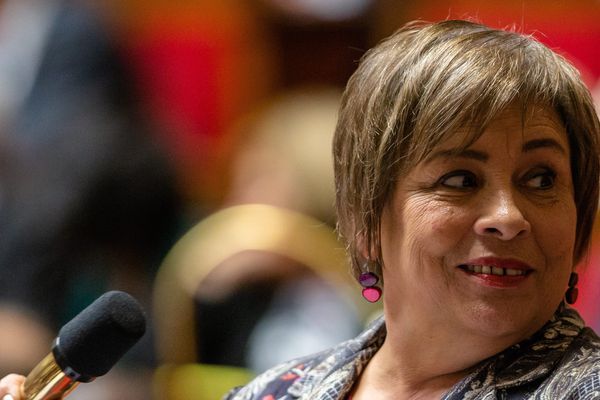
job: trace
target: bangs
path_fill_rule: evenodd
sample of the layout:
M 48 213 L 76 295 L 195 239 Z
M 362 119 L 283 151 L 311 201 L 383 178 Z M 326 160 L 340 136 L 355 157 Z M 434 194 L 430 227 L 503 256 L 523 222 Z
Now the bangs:
M 460 132 L 465 132 L 460 150 L 464 150 L 479 138 L 493 119 L 514 103 L 521 105 L 523 122 L 529 107 L 535 104 L 548 106 L 558 111 L 565 111 L 567 94 L 574 92 L 578 73 L 567 62 L 540 44 L 527 37 L 508 32 L 496 31 L 493 36 L 487 31 L 452 37 L 441 43 L 433 44 L 408 73 L 405 82 L 409 85 L 417 85 L 422 89 L 413 110 L 414 122 L 411 138 L 418 139 L 409 142 L 405 161 L 408 166 L 413 166 L 425 159 L 437 145 Z

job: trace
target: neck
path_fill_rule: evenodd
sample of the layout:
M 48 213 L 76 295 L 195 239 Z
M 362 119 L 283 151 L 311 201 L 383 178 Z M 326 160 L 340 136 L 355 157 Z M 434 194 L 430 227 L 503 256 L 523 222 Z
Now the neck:
M 388 399 L 427 399 L 440 398 L 457 383 L 466 376 L 484 360 L 500 352 L 517 341 L 514 337 L 498 338 L 481 337 L 469 334 L 463 331 L 458 332 L 442 324 L 436 323 L 427 324 L 423 321 L 408 324 L 406 319 L 386 315 L 387 336 L 385 342 L 367 366 L 355 388 L 353 400 L 360 400 L 368 398 Z

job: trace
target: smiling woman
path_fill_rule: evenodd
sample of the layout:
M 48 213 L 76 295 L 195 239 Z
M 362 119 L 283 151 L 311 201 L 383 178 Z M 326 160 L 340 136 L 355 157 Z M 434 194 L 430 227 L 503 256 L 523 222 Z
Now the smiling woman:
M 383 292 L 384 315 L 372 323 L 360 336 L 321 353 L 286 362 L 267 371 L 245 387 L 234 389 L 226 398 L 231 400 L 300 399 L 320 400 L 409 399 L 600 399 L 600 339 L 567 304 L 576 301 L 576 264 L 586 252 L 598 203 L 600 163 L 599 156 L 600 125 L 589 93 L 575 69 L 562 58 L 530 37 L 465 21 L 446 21 L 432 24 L 414 23 L 406 26 L 366 54 L 345 90 L 334 140 L 334 160 L 339 231 L 346 240 L 355 275 L 369 301 L 376 301 Z
M 418 22 L 407 25 L 366 54 L 345 90 L 334 141 L 338 228 L 346 240 L 356 279 L 369 289 L 383 286 L 384 315 L 360 336 L 333 349 L 275 367 L 244 388 L 232 392 L 230 400 L 275 398 L 280 399 L 388 399 L 597 398 L 600 385 L 600 339 L 566 303 L 577 300 L 575 265 L 586 252 L 598 201 L 600 125 L 589 93 L 574 67 L 531 37 L 464 21 L 446 21 L 432 24 Z M 376 300 L 381 289 L 369 291 L 368 300 Z
M 432 150 L 431 155 L 411 169 L 398 182 L 390 200 L 384 207 L 381 220 L 381 248 L 386 288 L 385 306 L 389 322 L 399 319 L 411 321 L 420 332 L 431 332 L 441 325 L 445 336 L 459 336 L 474 346 L 459 351 L 465 344 L 448 339 L 445 351 L 461 355 L 451 357 L 452 364 L 462 358 L 467 365 L 492 355 L 534 333 L 551 317 L 560 302 L 573 265 L 576 218 L 567 134 L 557 115 L 549 108 L 533 107 L 524 116 L 519 106 L 511 105 L 490 122 L 479 138 L 465 149 L 461 149 L 462 136 L 458 134 L 443 141 Z

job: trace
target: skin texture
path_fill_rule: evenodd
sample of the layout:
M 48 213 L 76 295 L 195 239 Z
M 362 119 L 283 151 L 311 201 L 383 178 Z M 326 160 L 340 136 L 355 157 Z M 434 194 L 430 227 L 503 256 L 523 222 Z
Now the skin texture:
M 531 107 L 524 116 L 516 105 L 510 107 L 493 121 L 478 140 L 464 151 L 457 153 L 462 137 L 460 133 L 443 143 L 399 181 L 393 195 L 382 214 L 381 238 L 385 287 L 384 306 L 388 336 L 382 348 L 367 367 L 354 393 L 354 400 L 370 398 L 438 398 L 479 362 L 530 336 L 550 318 L 563 297 L 573 265 L 576 219 L 568 141 L 565 129 L 554 111 L 543 107 Z M 469 273 L 461 265 L 486 263 L 527 271 L 521 278 L 489 280 L 489 275 Z

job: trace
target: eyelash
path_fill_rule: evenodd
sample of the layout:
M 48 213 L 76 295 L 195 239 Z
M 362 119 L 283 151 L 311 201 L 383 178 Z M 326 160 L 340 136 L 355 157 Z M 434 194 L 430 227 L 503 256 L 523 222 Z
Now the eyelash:
M 438 180 L 437 184 L 444 187 L 453 189 L 464 190 L 468 189 L 468 188 L 477 186 L 478 180 L 474 173 L 466 170 L 456 170 L 458 171 L 453 171 L 444 175 Z M 450 185 L 446 182 L 452 178 L 460 177 L 461 175 L 463 178 L 463 185 L 464 183 L 464 178 L 470 178 L 470 185 L 466 186 L 458 187 L 454 185 Z
M 457 170 L 446 174 L 437 180 L 437 186 L 442 186 L 446 188 L 460 190 L 467 190 L 479 186 L 479 180 L 475 174 L 466 170 Z M 524 176 L 524 182 L 522 186 L 540 190 L 548 190 L 554 186 L 557 175 L 555 171 L 547 167 L 539 167 Z M 551 181 L 547 184 L 539 187 L 527 185 L 528 183 L 537 178 L 549 178 Z M 454 178 L 463 176 L 462 186 L 448 184 L 448 180 Z M 469 179 L 468 180 L 465 185 L 465 179 Z
M 545 167 L 532 173 L 526 178 L 526 182 L 529 182 L 537 178 L 550 178 L 551 180 L 550 184 L 545 186 L 539 187 L 533 187 L 541 190 L 545 190 L 549 189 L 553 187 L 556 179 L 556 172 L 549 168 Z

